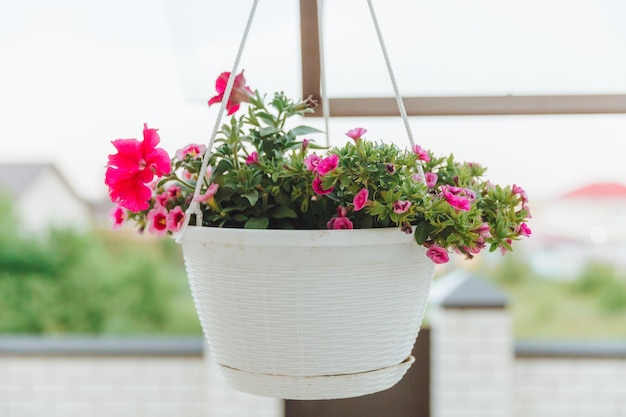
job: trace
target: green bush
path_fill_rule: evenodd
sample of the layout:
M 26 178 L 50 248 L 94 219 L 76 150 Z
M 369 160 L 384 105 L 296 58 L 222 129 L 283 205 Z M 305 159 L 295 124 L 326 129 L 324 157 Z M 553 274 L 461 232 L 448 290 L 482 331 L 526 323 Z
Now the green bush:
M 577 280 L 572 284 L 572 288 L 575 292 L 587 294 L 594 294 L 598 306 L 601 311 L 611 314 L 620 313 L 626 311 L 626 277 L 618 275 L 617 270 L 609 265 L 596 263 L 591 263 L 585 269 Z
M 22 236 L 16 228 L 16 222 L 11 220 L 10 209 L 6 202 L 0 202 L 1 209 L 9 215 L 0 222 L 0 333 L 104 333 L 113 334 L 148 333 L 197 334 L 201 331 L 193 306 L 178 247 L 172 240 L 145 239 L 112 232 L 98 232 L 81 233 L 71 230 L 51 230 L 46 237 Z

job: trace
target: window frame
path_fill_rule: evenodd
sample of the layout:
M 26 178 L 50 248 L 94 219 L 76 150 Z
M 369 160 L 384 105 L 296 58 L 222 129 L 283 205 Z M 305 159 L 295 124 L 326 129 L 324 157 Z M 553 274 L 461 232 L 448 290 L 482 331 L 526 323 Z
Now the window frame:
M 490 115 L 536 115 L 559 114 L 611 114 L 626 113 L 626 94 L 580 94 L 576 95 L 515 95 L 493 96 L 422 96 L 402 97 L 408 116 L 467 116 Z M 319 103 L 319 107 L 308 116 L 317 117 L 322 116 L 322 107 L 320 78 L 321 72 L 319 42 L 317 0 L 300 0 L 302 84 L 302 97 L 312 96 Z M 372 117 L 399 116 L 399 111 L 394 97 L 334 98 L 328 97 L 329 113 L 330 117 Z

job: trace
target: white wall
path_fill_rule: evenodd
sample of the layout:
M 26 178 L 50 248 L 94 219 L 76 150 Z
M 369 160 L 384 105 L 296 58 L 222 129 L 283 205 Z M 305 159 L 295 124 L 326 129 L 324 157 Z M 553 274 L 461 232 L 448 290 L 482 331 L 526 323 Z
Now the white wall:
M 87 205 L 73 194 L 57 175 L 48 170 L 45 174 L 39 175 L 17 201 L 15 209 L 25 230 L 36 232 L 40 230 L 48 230 L 49 226 L 84 228 L 91 224 L 91 214 Z

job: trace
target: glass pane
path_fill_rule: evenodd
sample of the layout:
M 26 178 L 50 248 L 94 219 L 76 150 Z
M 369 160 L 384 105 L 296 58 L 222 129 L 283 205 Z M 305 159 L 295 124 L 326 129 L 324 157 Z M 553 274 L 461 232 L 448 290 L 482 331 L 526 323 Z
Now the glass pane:
M 511 0 L 440 1 L 387 0 L 374 2 L 383 36 L 403 95 L 480 95 L 626 93 L 626 50 L 623 45 L 626 34 L 623 18 L 626 14 L 626 3 L 609 0 L 554 1 L 532 0 L 522 2 Z M 366 3 L 360 0 L 346 0 L 341 2 L 325 1 L 325 43 L 329 97 L 389 96 L 393 93 Z

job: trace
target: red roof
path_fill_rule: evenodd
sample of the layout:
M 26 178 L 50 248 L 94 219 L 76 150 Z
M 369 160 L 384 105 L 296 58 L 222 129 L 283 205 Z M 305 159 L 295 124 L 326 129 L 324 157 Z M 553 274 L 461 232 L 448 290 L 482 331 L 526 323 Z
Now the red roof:
M 562 197 L 564 198 L 626 198 L 626 186 L 618 183 L 595 183 L 569 192 Z

